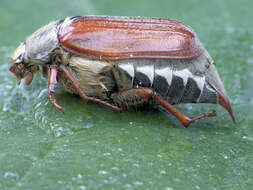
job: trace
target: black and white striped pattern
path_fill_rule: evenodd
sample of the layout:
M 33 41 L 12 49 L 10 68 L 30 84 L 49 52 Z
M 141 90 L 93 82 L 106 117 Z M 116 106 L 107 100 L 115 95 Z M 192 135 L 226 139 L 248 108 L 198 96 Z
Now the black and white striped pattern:
M 169 103 L 173 104 L 186 103 L 194 103 L 210 101 L 210 99 L 214 101 L 210 103 L 215 103 L 216 99 L 216 96 L 213 90 L 207 87 L 205 83 L 205 75 L 196 75 L 191 72 L 192 63 L 186 64 L 182 68 L 178 68 L 177 63 L 171 64 L 162 64 L 156 63 L 150 64 L 141 62 L 137 62 L 119 63 L 119 69 L 122 69 L 131 79 L 133 88 L 147 87 L 152 89 L 166 99 Z

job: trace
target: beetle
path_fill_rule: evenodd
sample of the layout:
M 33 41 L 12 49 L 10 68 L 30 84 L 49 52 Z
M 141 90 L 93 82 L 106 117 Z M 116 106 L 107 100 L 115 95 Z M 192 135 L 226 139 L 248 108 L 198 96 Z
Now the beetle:
M 184 115 L 172 105 L 184 103 L 204 103 L 219 104 L 227 110 L 235 123 L 235 119 L 227 95 L 215 67 L 215 63 L 200 41 L 192 28 L 178 21 L 166 18 L 125 17 L 115 16 L 76 16 L 52 22 L 38 30 L 30 36 L 13 52 L 9 69 L 17 78 L 19 83 L 24 77 L 26 85 L 30 85 L 35 72 L 42 72 L 44 76 L 48 78 L 48 92 L 50 101 L 59 110 L 63 111 L 62 107 L 57 104 L 53 96 L 55 86 L 60 82 L 66 91 L 79 95 L 85 101 L 94 101 L 118 111 L 133 106 L 141 106 L 147 103 L 155 107 L 160 105 L 172 114 L 186 127 L 198 119 L 217 116 L 215 111 L 191 118 Z

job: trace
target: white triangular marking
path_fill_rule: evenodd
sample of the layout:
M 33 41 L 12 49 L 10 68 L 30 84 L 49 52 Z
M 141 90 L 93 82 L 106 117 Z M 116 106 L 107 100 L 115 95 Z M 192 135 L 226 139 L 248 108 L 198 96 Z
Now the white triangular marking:
M 143 66 L 138 66 L 136 67 L 136 71 L 141 73 L 145 75 L 149 78 L 151 85 L 152 86 L 154 78 L 154 65 L 145 65 Z
M 119 67 L 126 72 L 133 78 L 134 78 L 134 67 L 132 63 L 123 63 L 125 64 L 120 64 Z
M 180 70 L 175 70 L 173 73 L 174 75 L 179 77 L 183 79 L 184 88 L 186 85 L 189 77 L 193 78 L 192 77 L 192 73 L 187 69 L 184 69 Z
M 165 67 L 163 68 L 156 68 L 155 72 L 157 76 L 158 75 L 162 77 L 165 78 L 169 86 L 171 85 L 172 79 L 172 71 L 169 67 Z

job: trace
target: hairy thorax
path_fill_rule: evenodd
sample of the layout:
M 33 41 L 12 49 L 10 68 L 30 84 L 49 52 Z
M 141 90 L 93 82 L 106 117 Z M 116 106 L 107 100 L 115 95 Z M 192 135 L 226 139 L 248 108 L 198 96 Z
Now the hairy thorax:
M 98 97 L 102 99 L 109 99 L 109 95 L 111 94 L 115 87 L 115 82 L 114 82 L 112 77 L 111 70 L 112 65 L 106 62 L 90 60 L 82 58 L 82 57 L 75 56 L 71 56 L 68 61 L 66 65 L 66 67 L 74 78 L 77 80 L 81 87 L 84 92 L 89 96 Z M 59 81 L 63 86 L 65 90 L 71 93 L 78 94 L 78 93 L 69 80 L 60 72 L 58 78 Z

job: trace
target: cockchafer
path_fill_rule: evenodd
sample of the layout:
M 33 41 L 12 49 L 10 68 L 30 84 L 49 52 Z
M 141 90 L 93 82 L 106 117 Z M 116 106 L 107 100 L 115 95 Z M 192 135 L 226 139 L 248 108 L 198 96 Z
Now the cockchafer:
M 158 105 L 163 107 L 169 111 L 186 127 L 196 120 L 206 117 L 216 116 L 215 112 L 204 114 L 192 118 L 186 117 L 172 105 L 184 103 L 206 103 L 219 104 L 227 110 L 234 121 L 235 119 L 228 99 L 222 83 L 215 67 L 215 63 L 203 46 L 192 28 L 180 22 L 166 18 L 123 17 L 107 16 L 80 16 L 52 22 L 38 30 L 26 39 L 11 55 L 10 71 L 18 78 L 18 84 L 23 77 L 28 85 L 32 82 L 34 73 L 40 71 L 48 78 L 48 92 L 50 100 L 55 107 L 62 111 L 63 109 L 53 98 L 54 89 L 58 82 L 62 84 L 65 90 L 71 93 L 79 94 L 83 100 L 98 102 L 118 111 L 133 106 L 141 106 L 145 104 Z

